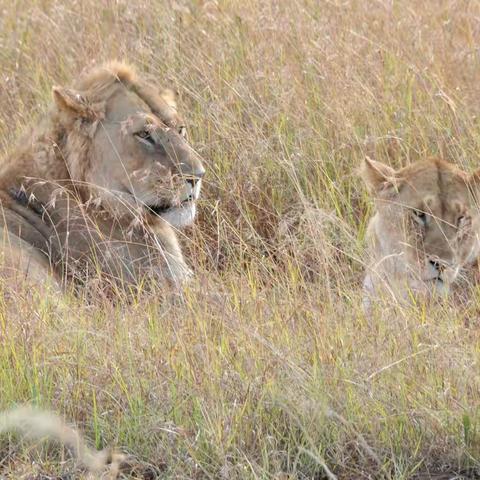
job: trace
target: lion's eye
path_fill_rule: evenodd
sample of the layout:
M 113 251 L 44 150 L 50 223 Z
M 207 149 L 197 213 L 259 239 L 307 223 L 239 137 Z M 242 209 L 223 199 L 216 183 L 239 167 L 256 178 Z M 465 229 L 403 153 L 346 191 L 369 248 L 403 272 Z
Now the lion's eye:
M 142 130 L 136 133 L 135 132 L 135 137 L 141 141 L 143 143 L 149 144 L 150 145 L 154 145 L 155 143 L 154 139 L 152 138 L 151 134 L 152 133 L 147 130 Z
M 457 228 L 461 228 L 462 227 L 466 224 L 467 220 L 465 216 L 463 215 L 462 215 L 458 217 L 457 222 Z
M 421 225 L 424 226 L 426 225 L 427 218 L 426 213 L 418 210 L 413 210 L 413 216 L 416 221 Z
M 151 137 L 150 132 L 146 131 L 147 130 L 143 130 L 139 132 L 138 131 L 136 135 L 141 138 L 146 139 L 150 137 Z
M 180 126 L 179 129 L 179 133 L 184 139 L 186 136 L 187 131 L 185 126 Z

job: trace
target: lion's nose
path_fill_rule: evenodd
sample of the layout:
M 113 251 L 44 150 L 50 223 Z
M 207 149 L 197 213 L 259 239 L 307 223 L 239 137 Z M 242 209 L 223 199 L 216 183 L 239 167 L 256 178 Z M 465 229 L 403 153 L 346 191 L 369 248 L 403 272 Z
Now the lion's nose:
M 184 177 L 184 179 L 193 185 L 203 178 L 205 174 L 205 169 L 201 161 L 200 156 L 193 151 L 189 151 L 188 154 L 184 160 L 176 164 L 180 174 Z
M 205 170 L 202 166 L 201 168 L 194 169 L 186 175 L 186 181 L 192 185 L 193 187 L 200 180 L 202 179 L 205 174 Z
M 194 172 L 188 175 L 186 179 L 187 182 L 194 188 L 196 185 L 202 178 L 205 174 L 205 170 L 203 169 Z
M 205 169 L 202 161 L 200 156 L 195 152 L 191 151 L 190 156 L 189 163 L 190 167 L 188 175 L 196 181 L 200 180 L 205 174 Z
M 205 170 L 203 167 L 194 172 L 195 177 L 197 177 L 197 180 L 202 179 L 205 174 Z

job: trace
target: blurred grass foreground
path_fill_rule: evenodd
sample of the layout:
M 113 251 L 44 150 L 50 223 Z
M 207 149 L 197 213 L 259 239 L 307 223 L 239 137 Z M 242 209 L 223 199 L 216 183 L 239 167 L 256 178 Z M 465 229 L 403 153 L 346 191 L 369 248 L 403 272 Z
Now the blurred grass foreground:
M 68 85 L 84 70 L 111 58 L 125 59 L 162 87 L 176 88 L 191 142 L 207 166 L 198 222 L 182 238 L 186 259 L 196 275 L 178 302 L 160 289 L 129 303 L 87 302 L 74 296 L 44 295 L 26 288 L 0 293 L 0 410 L 27 403 L 56 413 L 83 432 L 89 445 L 97 449 L 113 446 L 135 459 L 122 478 L 200 479 L 431 479 L 478 478 L 480 444 L 479 291 L 476 287 L 462 304 L 381 306 L 368 318 L 361 310 L 361 286 L 364 264 L 364 233 L 372 205 L 356 172 L 365 154 L 397 167 L 430 155 L 439 155 L 467 169 L 480 164 L 480 3 L 466 0 L 399 0 L 189 1 L 0 0 L 0 154 L 5 162 L 24 128 L 36 123 L 51 102 L 51 85 Z M 38 479 L 92 478 L 58 442 L 27 439 L 13 432 L 0 436 L 0 479 Z

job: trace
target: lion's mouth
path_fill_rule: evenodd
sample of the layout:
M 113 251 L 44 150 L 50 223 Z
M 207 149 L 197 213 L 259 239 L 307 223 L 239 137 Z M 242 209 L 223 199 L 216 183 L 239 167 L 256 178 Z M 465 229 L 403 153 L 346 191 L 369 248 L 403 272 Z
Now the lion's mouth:
M 173 208 L 180 208 L 189 206 L 195 199 L 194 199 L 193 195 L 189 195 L 189 196 L 183 199 L 175 205 L 170 202 L 164 202 L 154 205 L 145 205 L 148 212 L 153 214 L 157 216 L 161 216 L 166 213 Z
M 165 213 L 171 208 L 171 204 L 161 203 L 163 204 L 153 205 L 147 205 L 146 208 L 148 212 L 153 214 L 157 216 L 160 216 Z
M 156 216 L 164 216 L 183 209 L 188 210 L 193 206 L 194 207 L 195 203 L 198 198 L 200 189 L 200 182 L 195 183 L 187 181 L 184 187 L 175 198 L 169 199 L 158 200 L 158 202 L 145 204 L 145 210 L 149 213 Z

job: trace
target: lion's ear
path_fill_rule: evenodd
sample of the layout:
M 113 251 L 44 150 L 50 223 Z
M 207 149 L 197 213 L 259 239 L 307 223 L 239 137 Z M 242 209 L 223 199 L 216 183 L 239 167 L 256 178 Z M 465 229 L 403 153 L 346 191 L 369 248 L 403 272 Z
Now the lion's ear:
M 74 90 L 61 87 L 55 86 L 52 90 L 54 100 L 59 110 L 70 113 L 75 113 L 79 115 L 83 114 L 87 108 L 86 101 L 79 92 Z
M 176 110 L 177 108 L 177 104 L 176 99 L 177 95 L 175 91 L 171 89 L 164 89 L 160 94 L 161 98 L 167 103 L 167 105 Z
M 366 156 L 363 163 L 361 171 L 361 175 L 369 190 L 374 193 L 379 191 L 390 185 L 394 185 L 397 183 L 396 172 L 393 168 L 389 166 L 374 160 Z
M 103 118 L 105 109 L 105 102 L 102 102 L 91 104 L 82 94 L 75 90 L 62 87 L 53 87 L 52 91 L 54 100 L 59 111 L 71 118 L 83 118 L 91 120 L 95 120 Z

